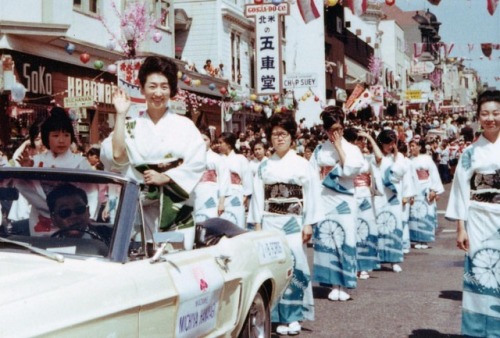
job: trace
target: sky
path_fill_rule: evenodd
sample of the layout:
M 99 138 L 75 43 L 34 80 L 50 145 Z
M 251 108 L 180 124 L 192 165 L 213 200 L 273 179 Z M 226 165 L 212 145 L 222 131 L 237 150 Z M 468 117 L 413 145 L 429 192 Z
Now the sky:
M 437 17 L 438 21 L 442 23 L 439 32 L 442 41 L 446 43 L 453 43 L 454 45 L 450 55 L 452 57 L 461 57 L 467 59 L 464 63 L 467 67 L 472 68 L 477 70 L 482 82 L 487 82 L 488 86 L 500 89 L 500 50 L 493 50 L 491 56 L 491 60 L 485 57 L 481 49 L 481 43 L 489 43 L 500 44 L 500 2 L 493 16 L 490 15 L 487 9 L 487 0 L 441 0 L 440 4 L 436 6 L 433 5 L 426 0 L 396 0 L 396 5 L 404 11 L 413 11 L 417 10 L 428 9 Z M 468 44 L 474 44 L 473 49 L 470 53 Z

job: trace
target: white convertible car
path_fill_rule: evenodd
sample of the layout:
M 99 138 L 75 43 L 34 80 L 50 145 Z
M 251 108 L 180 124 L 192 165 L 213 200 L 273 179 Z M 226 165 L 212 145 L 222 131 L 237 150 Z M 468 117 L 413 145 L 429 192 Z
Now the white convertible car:
M 246 232 L 221 219 L 210 219 L 197 227 L 196 248 L 192 250 L 177 250 L 178 232 L 161 232 L 147 236 L 148 228 L 143 220 L 140 185 L 119 175 L 104 172 L 33 168 L 0 168 L 0 200 L 3 219 L 0 229 L 0 337 L 29 337 L 33 336 L 74 337 L 270 337 L 270 310 L 291 280 L 293 263 L 290 251 L 282 235 L 264 231 Z M 82 215 L 89 218 L 89 224 L 65 228 L 59 224 Z M 77 205 L 83 198 L 64 193 L 75 188 L 86 193 L 86 205 Z

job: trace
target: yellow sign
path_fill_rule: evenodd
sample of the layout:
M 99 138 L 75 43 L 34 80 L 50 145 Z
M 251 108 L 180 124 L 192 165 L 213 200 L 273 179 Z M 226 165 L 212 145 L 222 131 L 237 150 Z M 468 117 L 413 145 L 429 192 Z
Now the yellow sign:
M 88 96 L 72 97 L 68 97 L 64 98 L 64 107 L 67 108 L 75 108 L 86 107 L 90 107 L 94 106 L 95 102 L 93 96 Z
M 406 99 L 409 100 L 417 100 L 422 99 L 422 92 L 419 90 L 407 90 L 405 93 Z

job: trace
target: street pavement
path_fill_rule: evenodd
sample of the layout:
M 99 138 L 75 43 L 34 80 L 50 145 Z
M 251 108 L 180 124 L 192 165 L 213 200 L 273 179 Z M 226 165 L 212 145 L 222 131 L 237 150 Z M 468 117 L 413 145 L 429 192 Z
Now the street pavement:
M 351 300 L 344 302 L 327 300 L 329 289 L 314 284 L 315 310 L 316 320 L 303 322 L 300 337 L 383 337 L 391 338 L 406 337 L 419 338 L 450 337 L 460 337 L 463 260 L 464 253 L 456 248 L 456 234 L 455 223 L 445 220 L 444 216 L 450 188 L 450 183 L 445 186 L 446 191 L 438 202 L 439 223 L 435 242 L 430 244 L 429 249 L 412 249 L 401 265 L 403 271 L 399 273 L 392 272 L 389 265 L 383 266 L 382 270 L 370 273 L 371 279 L 359 280 L 357 289 L 351 290 Z M 307 248 L 310 265 L 312 267 L 313 248 Z M 280 337 L 274 333 L 273 338 Z

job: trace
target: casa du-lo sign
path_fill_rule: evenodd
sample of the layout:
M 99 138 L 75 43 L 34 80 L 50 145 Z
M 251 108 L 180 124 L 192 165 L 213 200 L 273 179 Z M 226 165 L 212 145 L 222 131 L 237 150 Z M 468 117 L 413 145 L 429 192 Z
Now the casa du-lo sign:
M 245 16 L 254 18 L 256 37 L 255 49 L 256 61 L 255 73 L 256 83 L 256 95 L 262 95 L 281 94 L 282 90 L 282 57 L 281 53 L 282 49 L 281 42 L 281 20 L 280 16 L 289 14 L 289 4 L 286 2 L 276 4 L 269 3 L 257 4 L 249 4 L 245 6 Z

